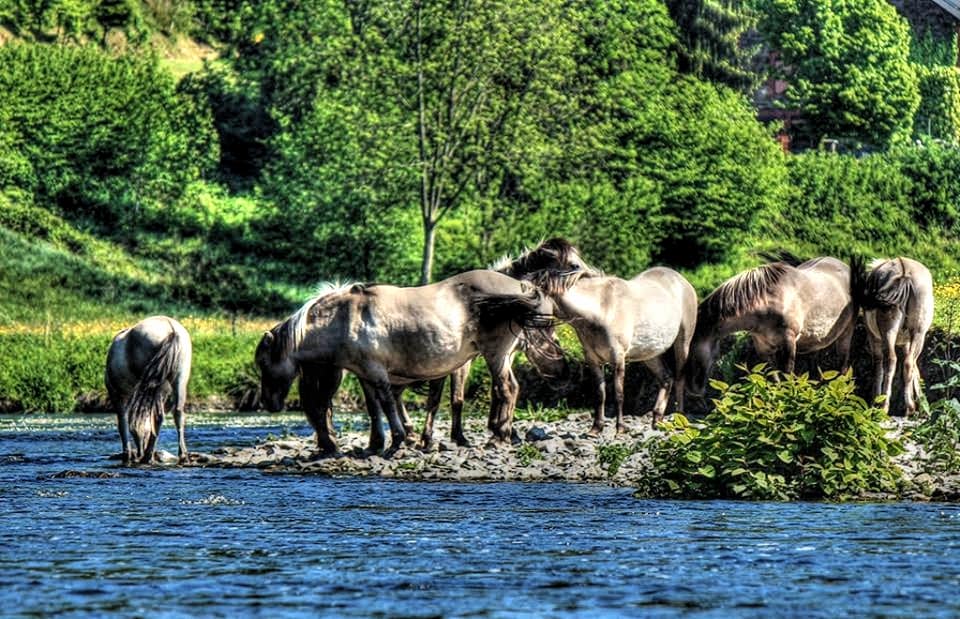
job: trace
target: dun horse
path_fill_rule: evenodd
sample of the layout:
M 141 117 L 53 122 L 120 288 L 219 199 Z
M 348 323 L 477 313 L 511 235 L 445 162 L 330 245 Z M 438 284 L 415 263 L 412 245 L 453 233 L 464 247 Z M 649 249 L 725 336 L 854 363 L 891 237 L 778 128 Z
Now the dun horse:
M 917 362 L 923 347 L 926 333 L 932 324 L 934 309 L 932 276 L 923 264 L 909 258 L 902 257 L 888 260 L 877 260 L 871 263 L 869 272 L 866 276 L 861 299 L 874 363 L 874 395 L 884 395 L 883 410 L 889 412 L 893 380 L 897 363 L 897 346 L 904 350 L 902 372 L 905 412 L 908 416 L 916 411 L 916 401 L 920 396 L 920 376 Z
M 576 248 L 563 239 L 552 239 L 516 259 L 501 265 L 504 272 L 519 278 L 529 278 L 550 294 L 554 300 L 557 317 L 568 321 L 576 332 L 596 385 L 594 420 L 590 433 L 599 434 L 603 429 L 606 390 L 603 366 L 610 365 L 613 370 L 618 433 L 625 430 L 623 419 L 623 396 L 625 365 L 629 362 L 642 362 L 654 375 L 660 387 L 652 412 L 652 424 L 662 418 L 672 395 L 678 409 L 683 407 L 685 365 L 697 315 L 697 299 L 695 290 L 679 273 L 664 267 L 652 268 L 629 280 L 604 275 L 584 263 Z
M 786 259 L 759 266 L 727 280 L 701 302 L 691 352 L 690 371 L 692 392 L 702 394 L 721 339 L 737 331 L 748 331 L 757 353 L 773 366 L 787 373 L 794 372 L 796 355 L 820 350 L 836 342 L 844 371 L 848 368 L 850 347 L 858 309 L 854 301 L 853 289 L 858 285 L 851 281 L 851 268 L 832 257 L 820 257 L 794 265 Z
M 318 445 L 325 453 L 336 452 L 330 405 L 344 368 L 356 374 L 363 385 L 372 417 L 377 407 L 387 415 L 392 435 L 392 448 L 400 448 L 407 435 L 391 386 L 445 377 L 479 355 L 483 356 L 491 373 L 493 386 L 488 426 L 497 442 L 509 441 L 518 386 L 510 365 L 521 327 L 550 324 L 553 304 L 533 286 L 492 271 L 470 271 L 431 285 L 409 288 L 380 285 L 368 286 L 354 285 L 331 290 L 306 303 L 297 313 L 264 335 L 254 356 L 261 371 L 262 400 L 269 410 L 280 410 L 294 378 L 301 376 L 301 398 L 310 422 L 317 432 Z M 378 423 L 371 426 L 371 449 L 379 449 L 376 433 Z
M 172 392 L 174 419 L 178 434 L 180 463 L 187 462 L 188 456 L 184 431 L 184 412 L 191 367 L 192 349 L 190 337 L 182 325 L 174 319 L 163 316 L 154 316 L 116 334 L 108 350 L 105 374 L 106 387 L 113 407 L 116 411 L 124 464 L 133 461 L 148 463 L 152 461 L 159 431 L 163 421 L 166 401 Z M 135 450 L 131 448 L 129 440 L 131 435 Z

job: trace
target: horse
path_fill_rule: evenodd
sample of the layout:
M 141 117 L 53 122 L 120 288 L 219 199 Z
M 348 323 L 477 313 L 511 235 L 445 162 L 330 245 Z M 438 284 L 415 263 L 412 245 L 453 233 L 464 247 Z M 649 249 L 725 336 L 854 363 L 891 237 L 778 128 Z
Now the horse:
M 189 458 L 185 440 L 184 412 L 192 358 L 192 344 L 188 333 L 180 323 L 166 316 L 153 316 L 119 332 L 113 339 L 108 350 L 105 373 L 105 383 L 110 401 L 116 413 L 124 463 L 148 463 L 153 460 L 156 441 L 163 421 L 166 401 L 172 393 L 174 417 L 179 443 L 179 463 L 184 464 Z M 128 436 L 132 436 L 135 451 L 131 449 Z
M 628 280 L 606 275 L 584 263 L 577 248 L 564 239 L 554 238 L 502 266 L 505 272 L 516 277 L 530 279 L 550 294 L 556 306 L 555 316 L 569 323 L 576 332 L 595 383 L 595 406 L 593 424 L 588 434 L 597 435 L 603 431 L 606 393 L 604 366 L 610 365 L 613 370 L 618 433 L 625 431 L 623 416 L 623 394 L 625 367 L 628 362 L 642 362 L 654 375 L 659 385 L 659 392 L 652 411 L 652 425 L 662 419 L 669 402 L 671 393 L 678 409 L 683 407 L 686 362 L 697 316 L 697 298 L 695 290 L 682 275 L 667 267 L 653 267 Z
M 696 329 L 691 347 L 691 358 L 689 368 L 691 392 L 702 396 L 705 391 L 707 377 L 717 354 L 720 340 L 731 333 L 745 330 L 749 333 L 758 354 L 771 366 L 793 374 L 797 355 L 817 351 L 836 343 L 841 361 L 841 372 L 849 368 L 851 343 L 858 311 L 856 277 L 851 277 L 851 267 L 836 258 L 820 257 L 805 261 L 785 257 L 741 273 L 727 280 L 705 298 L 699 305 Z M 854 259 L 854 273 L 860 268 Z
M 318 446 L 325 455 L 337 451 L 332 424 L 332 399 L 344 370 L 352 371 L 362 383 L 369 409 L 385 412 L 391 429 L 391 449 L 400 449 L 408 436 L 391 386 L 444 378 L 480 354 L 484 357 L 492 377 L 492 392 L 488 426 L 495 444 L 509 442 L 518 387 L 510 365 L 520 328 L 551 325 L 553 303 L 534 286 L 493 271 L 476 269 L 433 284 L 406 288 L 384 285 L 351 285 L 330 289 L 305 303 L 297 312 L 264 334 L 255 353 L 255 361 L 260 370 L 262 400 L 269 411 L 281 410 L 292 381 L 301 376 L 301 399 L 310 422 L 317 433 Z M 384 447 L 375 443 L 379 423 L 371 423 L 371 450 Z
M 874 396 L 884 396 L 882 407 L 885 412 L 889 412 L 893 378 L 896 370 L 898 345 L 904 349 L 902 371 L 905 411 L 908 416 L 917 410 L 917 398 L 921 397 L 919 368 L 917 362 L 923 347 L 926 334 L 932 323 L 934 308 L 932 277 L 929 270 L 920 262 L 904 257 L 890 259 L 878 259 L 871 263 L 862 288 L 861 299 L 874 366 Z

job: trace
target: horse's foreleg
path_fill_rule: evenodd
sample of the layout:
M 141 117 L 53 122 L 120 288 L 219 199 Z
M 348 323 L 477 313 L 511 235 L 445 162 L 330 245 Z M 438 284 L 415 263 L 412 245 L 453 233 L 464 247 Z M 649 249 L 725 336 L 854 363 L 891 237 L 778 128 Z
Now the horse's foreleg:
M 595 398 L 595 407 L 593 424 L 588 434 L 595 436 L 601 434 L 604 426 L 605 405 L 606 387 L 605 383 L 604 370 L 602 365 L 590 362 L 589 368 L 594 380 Z
M 414 431 L 414 426 L 403 402 L 402 395 L 405 389 L 405 385 L 392 385 L 391 390 L 395 403 L 401 423 L 407 435 L 412 435 Z
M 451 416 L 451 438 L 460 446 L 468 446 L 469 442 L 464 435 L 462 416 L 465 399 L 465 388 L 472 362 L 468 362 L 450 374 L 450 394 Z
M 658 394 L 651 413 L 652 419 L 650 424 L 655 428 L 658 421 L 662 420 L 669 402 L 669 395 L 673 386 L 673 379 L 664 362 L 661 356 L 643 362 L 653 374 L 659 386 Z
M 338 448 L 335 438 L 335 432 L 332 422 L 332 408 L 328 406 L 321 389 L 322 377 L 324 370 L 320 367 L 303 364 L 300 382 L 300 399 L 305 413 L 317 436 L 317 446 L 323 455 L 328 455 L 336 453 Z M 339 373 L 339 369 L 332 370 Z M 329 382 L 328 376 L 325 382 Z
M 673 346 L 675 363 L 673 375 L 673 400 L 676 411 L 683 411 L 685 402 L 686 376 L 686 368 L 689 352 L 689 342 L 678 339 Z
M 797 348 L 797 342 L 798 334 L 792 330 L 788 329 L 784 334 L 784 338 L 781 349 L 782 361 L 782 369 L 785 375 L 794 374 L 796 362 Z
M 435 417 L 440 405 L 442 397 L 443 387 L 445 379 L 442 378 L 429 381 L 429 392 L 426 407 L 426 414 L 423 429 L 421 435 L 421 446 L 426 449 L 432 445 L 433 428 Z
M 378 367 L 373 367 L 365 374 L 375 376 L 369 379 L 369 388 L 386 415 L 391 429 L 391 449 L 395 450 L 401 448 L 406 438 L 407 434 L 401 419 L 396 400 L 393 393 L 392 387 L 385 371 Z

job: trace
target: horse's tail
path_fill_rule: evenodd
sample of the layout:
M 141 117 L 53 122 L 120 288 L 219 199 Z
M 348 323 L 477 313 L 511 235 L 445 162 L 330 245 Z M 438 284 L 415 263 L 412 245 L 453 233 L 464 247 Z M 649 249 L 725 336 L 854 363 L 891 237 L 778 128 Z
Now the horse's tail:
M 864 309 L 876 309 L 897 308 L 905 312 L 906 306 L 914 292 L 914 283 L 901 261 L 897 260 L 891 260 L 882 263 L 871 270 L 866 277 L 863 302 Z M 899 269 L 895 266 L 899 262 Z
M 529 291 L 518 294 L 479 293 L 473 297 L 473 310 L 481 325 L 488 328 L 508 322 L 515 322 L 519 324 L 525 329 L 538 329 L 552 326 L 555 321 L 552 314 L 543 312 L 543 307 L 547 297 L 537 288 L 531 286 Z
M 795 267 L 807 261 L 805 259 L 801 258 L 790 252 L 781 248 L 781 249 L 762 251 L 757 252 L 757 256 L 769 263 L 779 262 L 787 264 Z
M 164 402 L 166 398 L 166 385 L 172 382 L 181 365 L 182 347 L 177 332 L 173 330 L 161 343 L 157 350 L 147 363 L 131 394 L 127 409 L 127 414 L 131 431 L 142 440 L 147 440 L 157 431 L 164 412 Z

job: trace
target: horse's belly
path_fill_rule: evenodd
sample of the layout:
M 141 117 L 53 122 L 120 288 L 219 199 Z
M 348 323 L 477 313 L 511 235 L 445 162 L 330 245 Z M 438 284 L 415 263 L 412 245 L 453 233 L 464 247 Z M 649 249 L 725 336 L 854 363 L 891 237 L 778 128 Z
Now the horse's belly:
M 659 356 L 671 348 L 679 335 L 679 322 L 669 323 L 642 323 L 635 329 L 627 355 L 627 361 L 642 361 L 651 359 Z
M 833 343 L 839 333 L 836 326 L 843 314 L 827 313 L 819 313 L 807 317 L 800 335 L 797 341 L 799 351 L 811 351 L 818 350 Z

